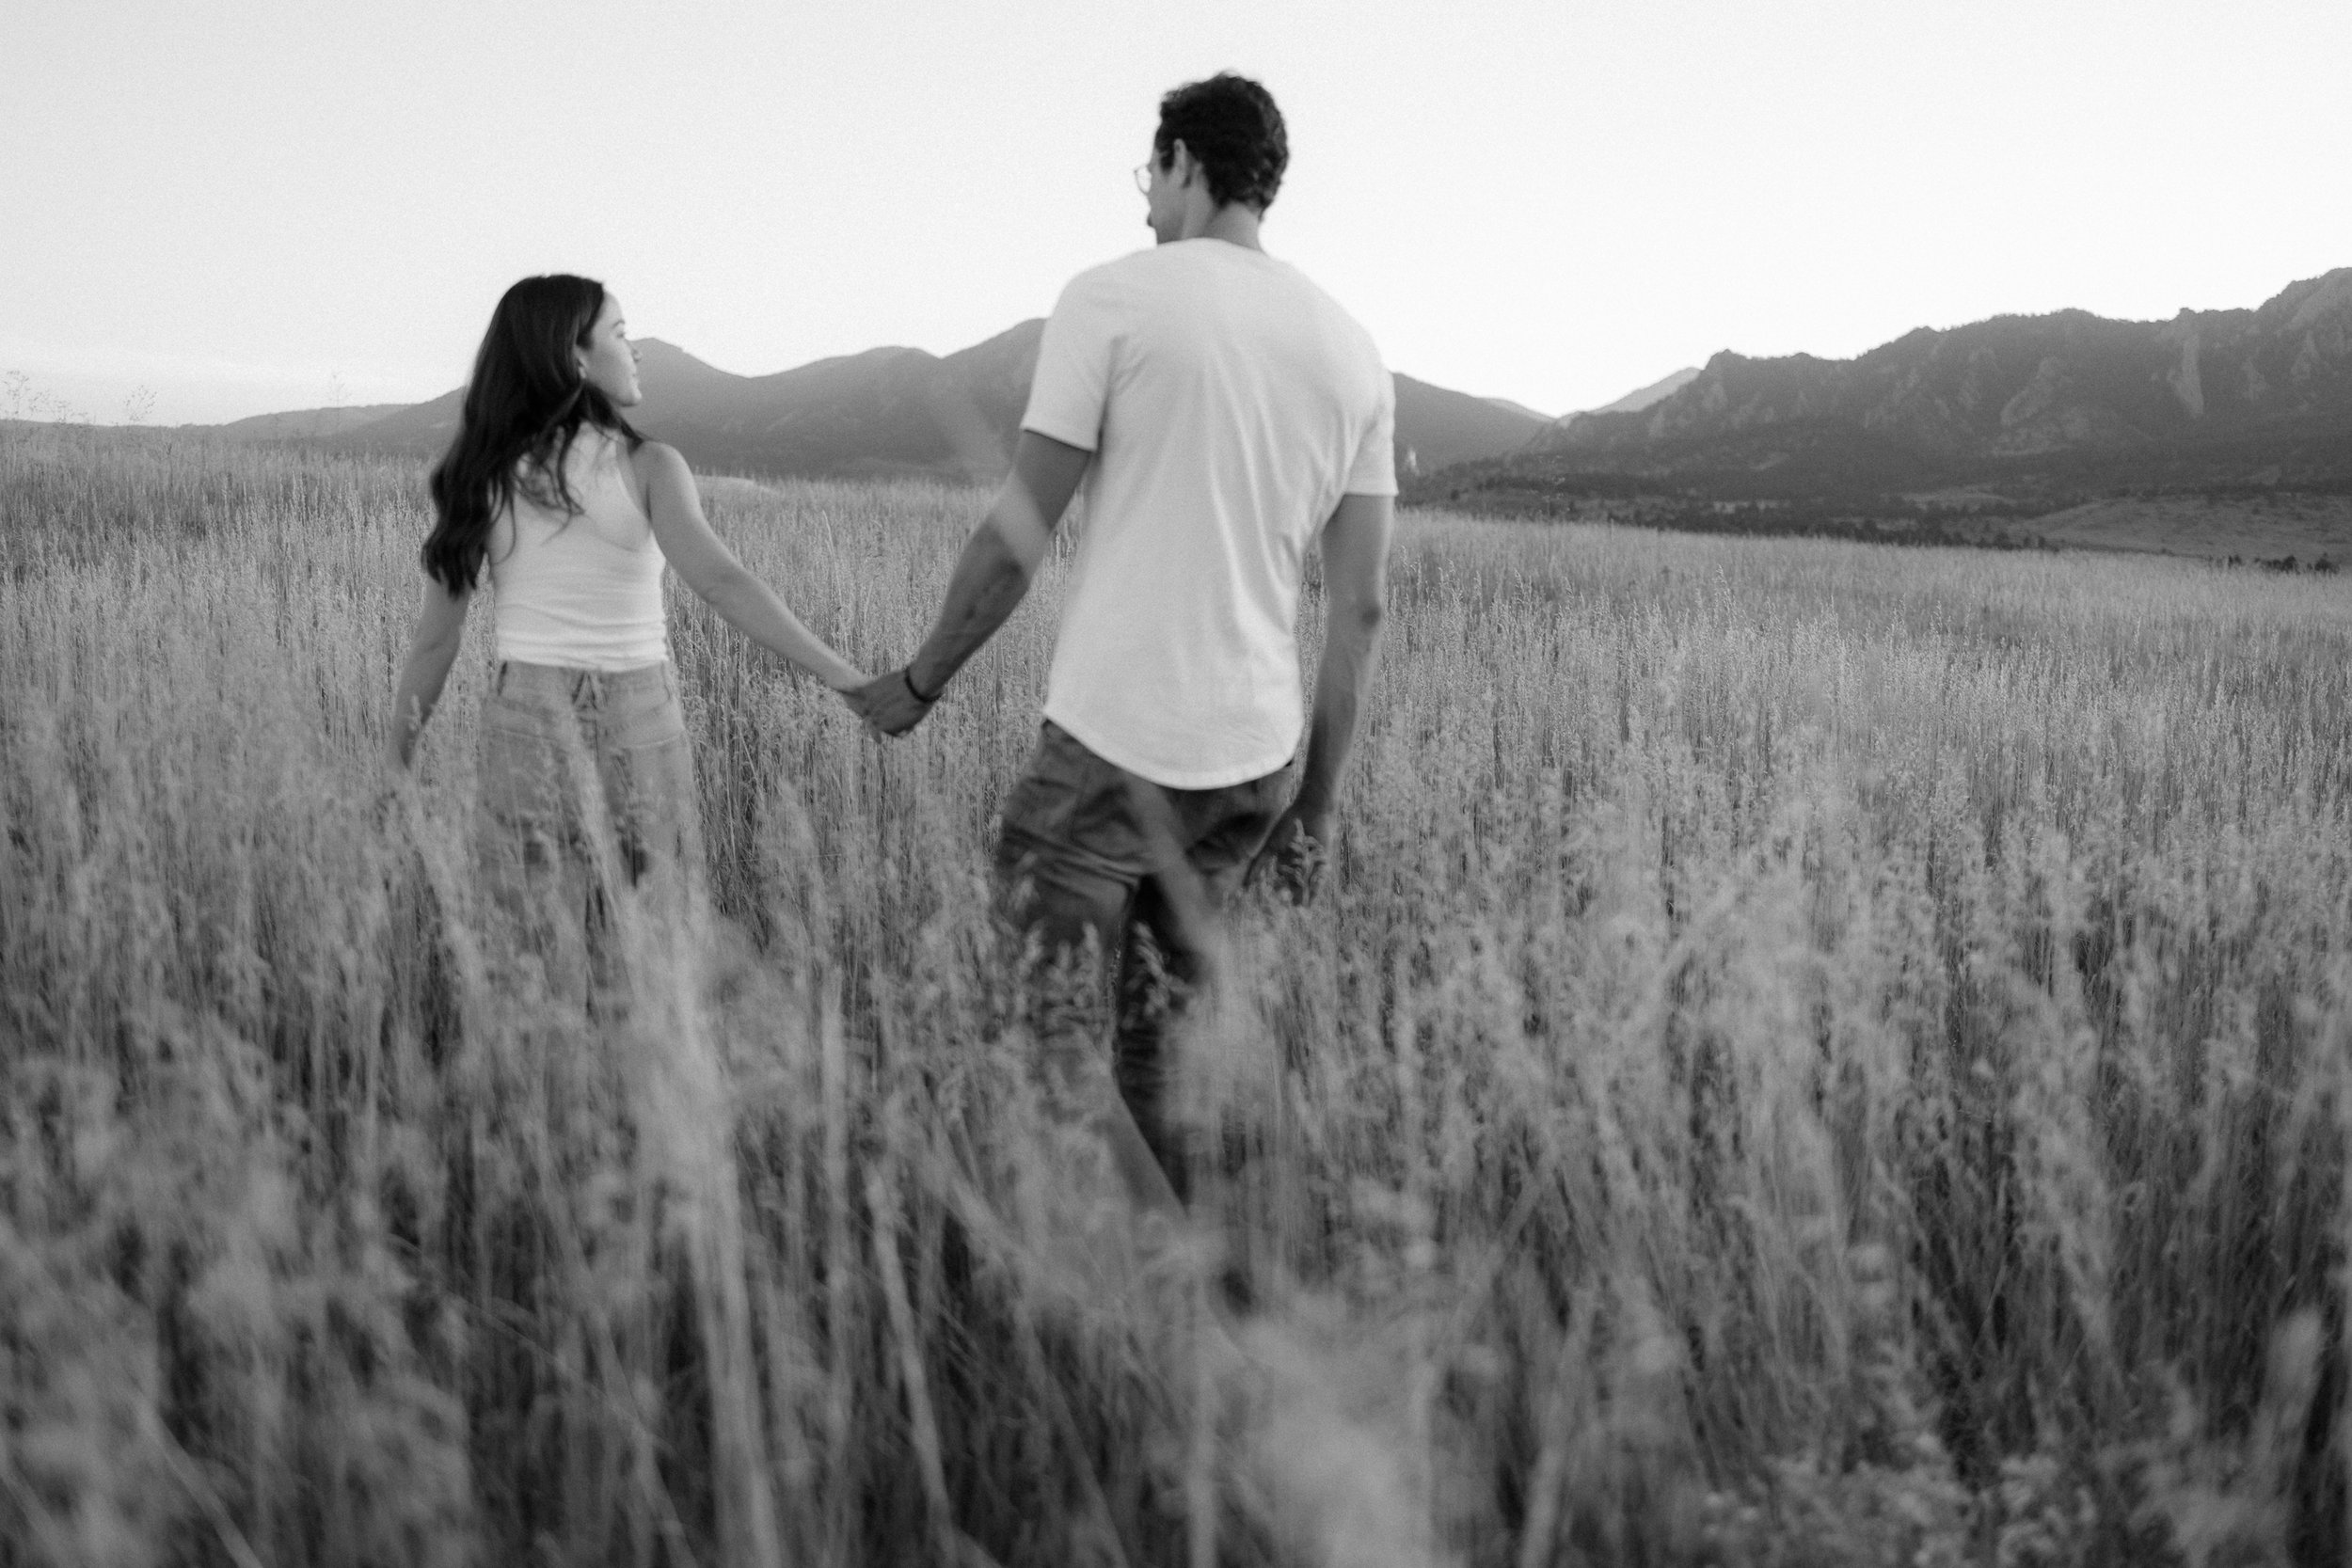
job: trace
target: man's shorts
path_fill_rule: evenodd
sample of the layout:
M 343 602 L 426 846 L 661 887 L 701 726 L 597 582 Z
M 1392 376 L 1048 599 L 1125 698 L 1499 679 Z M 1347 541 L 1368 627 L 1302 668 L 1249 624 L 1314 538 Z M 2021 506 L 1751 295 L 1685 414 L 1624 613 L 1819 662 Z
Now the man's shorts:
M 1137 777 L 1094 753 L 1049 720 L 1027 768 L 1006 800 L 997 862 L 1000 879 L 1009 880 L 1025 871 L 1042 882 L 1101 879 L 1133 887 L 1162 874 L 1188 875 L 1207 882 L 1213 900 L 1231 890 L 1267 837 L 1294 794 L 1295 763 L 1250 782 L 1207 789 L 1175 789 Z

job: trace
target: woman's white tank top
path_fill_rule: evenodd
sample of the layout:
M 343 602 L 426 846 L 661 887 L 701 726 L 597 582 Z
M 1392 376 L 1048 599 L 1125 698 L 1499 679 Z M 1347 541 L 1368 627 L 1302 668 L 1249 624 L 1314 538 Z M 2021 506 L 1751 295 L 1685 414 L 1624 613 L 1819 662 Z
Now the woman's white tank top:
M 625 450 L 616 436 L 582 426 L 566 459 L 566 475 L 581 512 L 568 516 L 518 493 L 493 526 L 489 552 L 498 656 L 501 659 L 611 672 L 662 662 L 669 657 L 661 586 L 666 562 L 631 484 Z

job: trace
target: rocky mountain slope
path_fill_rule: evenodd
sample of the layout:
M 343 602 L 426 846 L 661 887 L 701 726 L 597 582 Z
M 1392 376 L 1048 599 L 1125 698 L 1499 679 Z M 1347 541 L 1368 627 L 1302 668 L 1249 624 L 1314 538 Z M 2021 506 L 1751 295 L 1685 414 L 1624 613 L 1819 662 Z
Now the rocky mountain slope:
M 2256 309 L 2183 312 L 2167 323 L 2115 322 L 2076 310 L 1999 318 L 1947 330 L 1919 329 L 1849 361 L 1717 354 L 1688 384 L 1644 410 L 1572 415 L 1543 433 L 1521 453 L 1469 479 L 1478 483 L 1684 491 L 1721 499 L 1852 500 L 1974 485 L 2052 498 L 2120 486 L 2270 486 L 2330 488 L 2352 482 L 2352 267 L 2293 284 Z

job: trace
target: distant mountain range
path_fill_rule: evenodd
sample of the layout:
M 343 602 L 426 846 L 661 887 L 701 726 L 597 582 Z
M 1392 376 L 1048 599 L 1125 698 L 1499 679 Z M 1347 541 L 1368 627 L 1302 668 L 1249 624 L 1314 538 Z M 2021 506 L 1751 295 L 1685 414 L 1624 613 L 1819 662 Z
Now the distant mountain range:
M 1025 409 L 1043 324 L 1031 319 L 970 348 L 942 357 L 912 347 L 882 347 L 758 377 L 725 372 L 662 341 L 641 340 L 643 403 L 630 416 L 642 430 L 676 446 L 698 469 L 758 475 L 855 478 L 897 475 L 990 480 L 1006 471 Z M 1518 451 L 1551 424 L 1548 417 L 1500 400 L 1476 397 L 1397 375 L 1399 470 L 1407 476 Z M 336 447 L 431 454 L 445 448 L 457 425 L 462 388 L 421 404 L 364 409 L 316 409 L 264 416 L 219 428 L 233 440 L 307 439 Z
M 2006 316 L 1947 330 L 1920 328 L 1849 361 L 1801 355 L 1758 360 L 1725 351 L 1649 406 L 1572 415 L 1549 426 L 1518 452 L 1435 478 L 1449 499 L 1481 503 L 1666 495 L 1699 499 L 1717 508 L 1740 505 L 1881 511 L 1932 507 L 1939 495 L 1963 510 L 1991 507 L 2031 515 L 2119 491 L 2213 492 L 2235 487 L 2330 492 L 2352 488 L 2352 267 L 2293 284 L 2256 309 L 2182 312 L 2169 322 L 2116 322 L 2074 309 L 2042 316 Z
M 2181 312 L 2169 322 L 2114 322 L 2077 309 L 1915 331 L 1850 360 L 1720 354 L 1600 408 L 1560 418 L 1396 376 L 1398 460 L 1409 500 L 1689 527 L 1992 542 L 2033 538 L 2031 520 L 2064 514 L 2078 532 L 2088 515 L 2129 545 L 2110 499 L 2201 497 L 2209 509 L 2249 493 L 2352 497 L 2352 267 L 2293 284 L 2255 309 Z M 641 428 L 676 445 L 700 470 L 761 476 L 994 478 L 1009 463 L 1043 327 L 1034 319 L 954 355 L 885 347 L 758 377 L 726 373 L 661 341 L 644 341 Z M 460 391 L 411 407 L 295 411 L 221 427 L 231 439 L 299 438 L 339 447 L 436 453 L 454 432 Z M 2177 505 L 2163 525 L 2181 532 Z

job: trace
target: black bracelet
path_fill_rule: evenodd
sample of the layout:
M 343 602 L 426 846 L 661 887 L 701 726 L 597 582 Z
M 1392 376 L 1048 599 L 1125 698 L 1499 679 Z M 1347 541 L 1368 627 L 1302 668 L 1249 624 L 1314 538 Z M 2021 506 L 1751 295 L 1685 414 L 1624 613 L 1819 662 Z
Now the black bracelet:
M 902 668 L 901 674 L 902 681 L 910 694 L 920 705 L 927 706 L 934 705 L 937 699 L 937 692 L 930 696 L 925 696 L 914 684 L 912 675 L 912 665 Z

